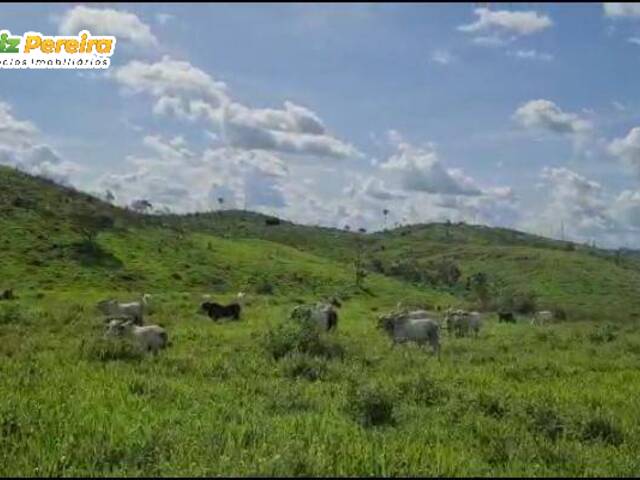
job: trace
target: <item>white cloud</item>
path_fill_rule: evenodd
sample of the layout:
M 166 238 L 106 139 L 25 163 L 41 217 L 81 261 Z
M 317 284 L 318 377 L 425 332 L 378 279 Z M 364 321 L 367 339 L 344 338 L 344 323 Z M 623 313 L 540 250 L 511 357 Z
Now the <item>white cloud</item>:
M 95 8 L 79 5 L 66 12 L 59 21 L 59 33 L 66 35 L 74 35 L 85 28 L 95 35 L 113 35 L 118 40 L 127 40 L 141 47 L 155 47 L 158 43 L 149 26 L 140 20 L 135 14 L 125 11 L 106 8 Z
M 530 50 L 518 50 L 513 52 L 509 52 L 509 55 L 519 59 L 532 60 L 545 61 L 549 61 L 553 60 L 554 56 L 548 53 L 540 52 L 534 49 Z
M 514 113 L 512 118 L 522 126 L 528 129 L 545 131 L 561 135 L 567 135 L 573 138 L 575 146 L 582 148 L 590 141 L 593 135 L 593 126 L 590 121 L 574 113 L 563 112 L 554 102 L 543 99 L 538 99 L 529 101 L 519 107 Z
M 605 16 L 615 18 L 622 18 L 627 17 L 636 18 L 640 18 L 640 3 L 603 3 L 603 5 Z
M 156 100 L 153 113 L 162 114 L 173 114 L 181 118 L 193 120 L 200 118 L 218 119 L 216 112 L 228 101 L 227 88 L 223 82 L 214 80 L 211 76 L 187 62 L 174 60 L 165 55 L 160 61 L 153 63 L 148 63 L 135 60 L 117 69 L 113 78 L 124 87 L 126 92 L 135 93 L 143 93 L 153 96 Z
M 451 53 L 446 50 L 439 49 L 441 50 L 435 50 L 431 55 L 431 61 L 443 65 L 448 65 L 452 63 L 455 59 L 455 58 Z
M 69 184 L 72 176 L 81 171 L 81 167 L 74 163 L 63 159 L 53 148 L 48 145 L 41 143 L 39 130 L 31 121 L 19 120 L 13 116 L 12 107 L 7 103 L 0 100 L 0 164 L 11 166 L 32 174 L 42 176 L 64 184 Z
M 524 222 L 524 226 L 545 235 L 558 236 L 563 226 L 567 238 L 571 238 L 581 241 L 601 236 L 616 228 L 616 223 L 610 212 L 610 203 L 602 185 L 564 167 L 554 168 L 546 167 L 540 172 L 546 194 L 539 196 L 547 201 L 539 209 L 535 209 L 529 212 Z
M 328 134 L 323 124 L 316 114 L 305 108 L 286 101 L 283 110 L 267 109 L 252 109 L 236 103 L 230 104 L 225 108 L 223 118 L 223 138 L 235 147 L 269 150 L 284 153 L 317 156 L 339 159 L 362 156 L 354 146 L 343 142 Z
M 33 144 L 34 140 L 38 134 L 38 130 L 33 123 L 16 119 L 13 115 L 11 106 L 7 102 L 0 101 L 0 144 L 5 146 L 14 147 L 25 147 Z
M 608 146 L 607 149 L 610 154 L 624 161 L 639 173 L 640 173 L 640 127 L 635 127 L 629 131 L 626 137 L 614 139 Z
M 618 221 L 629 226 L 634 229 L 640 230 L 640 190 L 633 191 L 629 190 L 624 190 L 615 200 L 612 207 L 612 214 Z
M 184 138 L 180 136 L 167 139 L 157 135 L 143 137 L 143 143 L 149 153 L 142 156 L 132 156 L 128 158 L 129 170 L 125 173 L 108 173 L 97 180 L 93 189 L 99 192 L 110 191 L 114 193 L 116 204 L 128 205 L 137 200 L 145 199 L 151 202 L 157 210 L 169 210 L 178 213 L 217 209 L 219 196 L 224 198 L 226 207 L 241 208 L 246 204 L 250 207 L 285 207 L 286 203 L 282 190 L 282 182 L 289 174 L 288 167 L 280 158 L 268 152 L 244 150 L 225 147 L 198 152 L 187 144 Z
M 404 190 L 437 194 L 464 195 L 480 195 L 481 191 L 472 179 L 468 177 L 459 169 L 446 169 L 442 164 L 434 148 L 419 148 L 404 142 L 397 144 L 397 152 L 381 165 L 381 169 L 399 173 L 401 177 L 401 185 Z
M 152 112 L 158 115 L 168 115 L 190 121 L 205 120 L 220 130 L 222 139 L 230 146 L 247 149 L 258 149 L 282 153 L 341 159 L 361 156 L 360 152 L 353 146 L 342 141 L 329 134 L 325 125 L 316 113 L 305 107 L 286 101 L 283 109 L 255 109 L 232 101 L 223 82 L 216 81 L 210 75 L 186 62 L 173 60 L 165 55 L 161 61 L 154 63 L 134 61 L 116 70 L 114 78 L 130 93 L 147 93 L 156 99 Z
M 471 34 L 475 36 L 475 43 L 494 46 L 500 43 L 506 43 L 514 39 L 509 37 L 527 36 L 540 32 L 550 27 L 554 24 L 548 16 L 534 11 L 523 11 L 491 10 L 487 8 L 478 8 L 473 11 L 478 18 L 475 22 L 470 24 L 459 26 L 458 30 L 462 32 Z

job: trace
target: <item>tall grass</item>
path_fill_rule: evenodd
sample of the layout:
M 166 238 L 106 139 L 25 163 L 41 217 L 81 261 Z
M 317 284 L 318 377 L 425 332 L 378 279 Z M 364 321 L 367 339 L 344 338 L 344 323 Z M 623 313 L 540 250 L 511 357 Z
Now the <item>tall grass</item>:
M 247 475 L 280 476 L 402 476 L 501 475 L 548 476 L 637 475 L 640 467 L 636 453 L 640 444 L 638 425 L 640 374 L 640 351 L 626 348 L 640 342 L 640 330 L 632 326 L 619 330 L 613 339 L 592 323 L 560 323 L 542 327 L 500 324 L 490 319 L 478 339 L 444 337 L 441 361 L 410 344 L 394 347 L 374 326 L 375 299 L 357 297 L 344 304 L 338 331 L 330 334 L 310 333 L 283 320 L 293 304 L 270 304 L 272 297 L 257 298 L 240 322 L 214 323 L 196 312 L 195 296 L 156 294 L 155 312 L 148 320 L 165 325 L 174 344 L 157 356 L 137 355 L 101 342 L 101 322 L 88 303 L 69 303 L 65 296 L 48 295 L 28 312 L 29 322 L 13 321 L 0 324 L 0 475 L 119 476 Z M 593 341 L 592 333 L 604 338 L 608 341 Z M 340 355 L 327 354 L 339 346 Z

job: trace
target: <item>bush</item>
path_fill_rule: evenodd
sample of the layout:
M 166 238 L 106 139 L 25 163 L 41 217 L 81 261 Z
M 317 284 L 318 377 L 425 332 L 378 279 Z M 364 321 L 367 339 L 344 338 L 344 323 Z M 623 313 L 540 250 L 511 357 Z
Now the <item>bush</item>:
M 614 446 L 618 446 L 623 442 L 624 438 L 622 431 L 610 420 L 603 418 L 595 418 L 588 421 L 583 425 L 582 432 L 582 439 L 585 441 L 601 441 Z
M 565 421 L 553 409 L 546 406 L 530 406 L 527 410 L 531 420 L 531 424 L 530 426 L 533 431 L 543 435 L 553 441 L 557 440 L 562 435 L 565 433 L 566 429 Z
M 553 318 L 558 321 L 565 321 L 567 318 L 567 314 L 565 310 L 561 307 L 553 307 L 552 310 Z
M 474 401 L 480 411 L 484 414 L 492 418 L 501 419 L 507 414 L 508 410 L 506 403 L 502 397 L 494 396 L 484 392 L 480 392 Z
M 394 400 L 390 394 L 378 384 L 368 384 L 359 386 L 352 387 L 347 397 L 348 401 L 347 407 L 354 419 L 364 427 L 372 427 L 395 424 L 394 413 Z
M 269 329 L 262 340 L 263 348 L 277 360 L 285 356 L 290 353 L 303 353 L 312 356 L 318 356 L 328 358 L 341 357 L 343 354 L 343 349 L 338 343 L 328 338 L 320 332 L 320 329 L 311 323 L 291 320 L 280 323 L 275 328 Z
M 438 404 L 447 397 L 447 392 L 437 383 L 433 379 L 422 376 L 417 379 L 412 381 L 403 382 L 399 384 L 399 388 L 402 393 L 403 397 L 412 398 L 416 403 L 427 406 L 432 406 Z
M 589 334 L 589 339 L 594 343 L 607 343 L 613 341 L 617 338 L 617 327 L 611 324 L 605 324 L 597 327 L 595 331 Z
M 510 291 L 503 291 L 498 301 L 498 306 L 501 311 L 511 311 L 525 315 L 534 313 L 537 308 L 535 294 L 532 292 L 519 292 L 515 293 Z
M 273 284 L 265 280 L 259 283 L 255 286 L 255 293 L 263 295 L 273 295 L 275 292 L 275 288 Z
M 8 304 L 0 304 L 0 325 L 23 323 L 25 319 L 25 317 L 21 309 L 19 304 L 15 303 L 10 303 Z
M 127 338 L 111 338 L 99 337 L 83 345 L 82 350 L 85 357 L 90 360 L 105 362 L 119 360 L 129 361 L 141 359 L 144 355 L 142 349 L 134 342 Z
M 282 371 L 285 376 L 291 378 L 302 378 L 311 381 L 321 380 L 326 377 L 327 371 L 327 366 L 321 359 L 304 354 L 298 353 L 294 353 L 287 356 L 283 360 Z

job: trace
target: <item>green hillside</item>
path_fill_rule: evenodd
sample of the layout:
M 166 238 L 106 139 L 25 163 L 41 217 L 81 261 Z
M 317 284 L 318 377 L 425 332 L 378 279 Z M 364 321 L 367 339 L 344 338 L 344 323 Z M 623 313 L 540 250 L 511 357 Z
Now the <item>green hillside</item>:
M 433 224 L 365 235 L 286 223 L 268 226 L 263 215 L 231 211 L 187 216 L 144 216 L 111 206 L 83 194 L 0 166 L 0 291 L 11 287 L 18 298 L 0 301 L 0 476 L 458 476 L 639 476 L 640 327 L 635 319 L 638 272 L 629 258 L 617 259 L 605 251 L 569 250 L 564 244 L 506 230 Z M 538 292 L 540 305 L 560 304 L 570 312 L 569 320 L 534 327 L 522 315 L 515 324 L 504 324 L 488 313 L 478 337 L 457 337 L 441 330 L 441 357 L 413 344 L 395 345 L 376 327 L 376 316 L 402 302 L 423 308 L 474 304 L 464 280 L 480 270 L 489 276 L 495 296 L 505 287 Z M 144 322 L 164 326 L 172 344 L 155 357 L 103 339 L 104 321 L 94 304 L 107 296 L 130 301 L 145 293 L 153 294 Z M 337 332 L 318 334 L 296 327 L 287 317 L 299 301 L 316 301 L 331 294 L 343 299 Z M 197 310 L 204 293 L 226 302 L 242 290 L 248 294 L 240 322 L 213 322 Z M 452 286 L 430 281 L 434 265 L 454 263 L 460 267 L 461 276 Z M 356 286 L 353 262 L 360 248 L 370 271 L 361 286 Z
M 460 224 L 415 225 L 371 234 L 363 234 L 334 229 L 297 225 L 284 221 L 274 226 L 266 225 L 266 216 L 250 212 L 226 211 L 186 215 L 145 216 L 111 206 L 87 195 L 5 168 L 0 168 L 0 223 L 3 233 L 0 245 L 7 253 L 1 272 L 7 287 L 26 285 L 35 288 L 60 290 L 76 287 L 136 291 L 166 289 L 229 292 L 240 289 L 278 288 L 284 294 L 298 295 L 310 291 L 327 293 L 353 285 L 353 263 L 360 249 L 372 282 L 393 285 L 384 276 L 410 283 L 415 290 L 445 297 L 456 294 L 461 302 L 474 303 L 474 298 L 465 287 L 467 278 L 481 271 L 487 275 L 494 303 L 504 292 L 531 293 L 541 308 L 563 308 L 575 319 L 630 320 L 640 316 L 640 267 L 634 250 L 618 255 L 614 252 L 544 238 L 512 230 Z M 98 251 L 87 251 L 73 214 L 83 210 L 112 217 L 115 225 L 100 231 L 97 238 Z M 434 268 L 443 262 L 453 263 L 462 274 L 454 286 L 433 280 Z

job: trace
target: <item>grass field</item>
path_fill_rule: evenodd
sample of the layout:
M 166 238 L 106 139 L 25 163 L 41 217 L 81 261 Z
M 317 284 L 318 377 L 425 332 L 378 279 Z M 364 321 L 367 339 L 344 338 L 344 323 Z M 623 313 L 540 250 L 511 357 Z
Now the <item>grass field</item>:
M 563 244 L 508 232 L 457 227 L 448 245 L 440 227 L 424 227 L 404 236 L 395 231 L 367 236 L 367 255 L 386 264 L 401 259 L 421 263 L 441 255 L 457 259 L 464 275 L 484 270 L 497 286 L 508 284 L 535 289 L 542 306 L 559 304 L 571 312 L 568 321 L 532 327 L 522 315 L 518 324 L 498 324 L 490 313 L 478 338 L 454 338 L 443 334 L 441 359 L 413 345 L 395 346 L 376 327 L 376 316 L 400 302 L 429 308 L 472 304 L 462 288 L 444 288 L 370 272 L 363 289 L 354 287 L 351 257 L 358 240 L 355 234 L 286 224 L 266 230 L 261 217 L 228 213 L 208 216 L 148 218 L 132 214 L 5 169 L 0 170 L 0 243 L 0 290 L 13 287 L 18 299 L 0 301 L 0 476 L 184 476 L 188 475 L 383 476 L 640 476 L 640 330 L 637 288 L 640 274 L 633 263 L 614 263 L 606 251 L 567 250 Z M 146 321 L 164 326 L 173 344 L 156 356 L 144 356 L 122 344 L 103 341 L 103 319 L 94 308 L 97 301 L 109 297 L 132 301 L 144 292 L 154 295 Z M 286 317 L 297 302 L 314 300 L 337 294 L 344 300 L 337 332 L 319 335 L 293 330 Z M 116 226 L 98 234 L 95 246 L 87 250 L 69 218 L 85 202 L 117 218 Z M 215 323 L 196 311 L 204 293 L 226 302 L 239 291 L 247 292 L 248 302 L 241 321 Z

